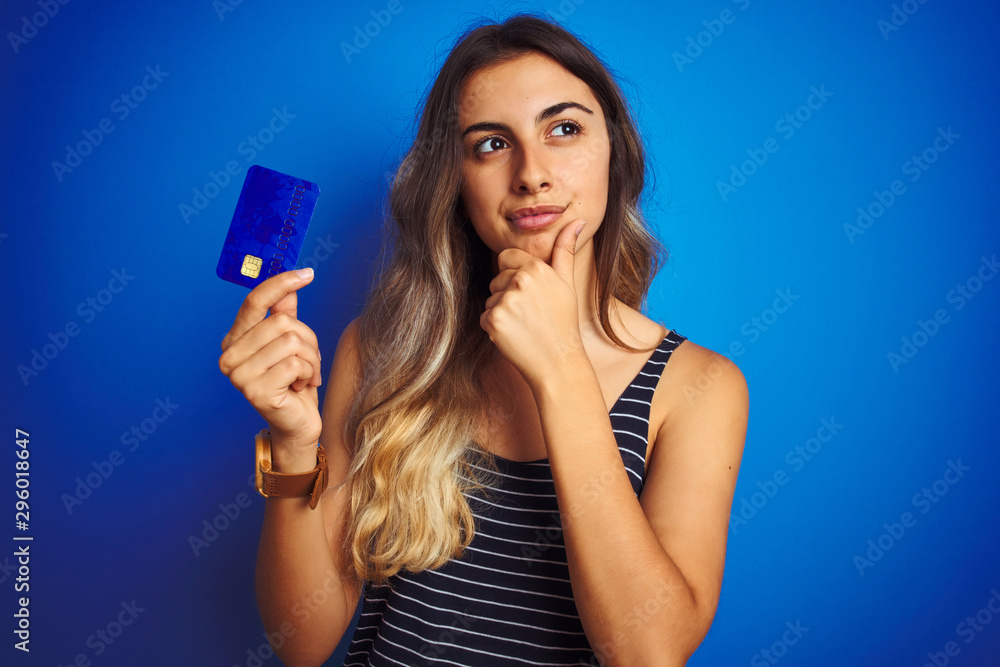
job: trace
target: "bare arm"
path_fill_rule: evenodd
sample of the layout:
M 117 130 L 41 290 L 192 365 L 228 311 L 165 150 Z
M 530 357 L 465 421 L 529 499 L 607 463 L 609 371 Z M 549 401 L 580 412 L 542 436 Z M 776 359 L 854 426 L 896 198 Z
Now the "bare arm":
M 329 657 L 347 628 L 360 595 L 360 585 L 340 571 L 334 556 L 343 542 L 346 509 L 350 491 L 345 482 L 352 447 L 342 434 L 346 413 L 356 393 L 356 321 L 344 330 L 335 353 L 322 415 L 319 410 L 317 387 L 321 384 L 319 349 L 314 332 L 297 318 L 297 291 L 312 280 L 311 272 L 287 271 L 264 281 L 248 294 L 223 342 L 218 365 L 270 426 L 273 470 L 280 472 L 305 472 L 316 468 L 316 441 L 324 446 L 328 457 L 330 483 L 316 510 L 309 508 L 309 498 L 267 498 L 256 569 L 256 588 L 260 615 L 275 652 L 287 666 L 319 665 Z
M 258 607 L 266 630 L 278 656 L 288 666 L 320 665 L 327 660 L 341 639 L 354 613 L 361 591 L 361 585 L 340 573 L 333 555 L 343 544 L 350 490 L 345 480 L 350 460 L 350 446 L 341 435 L 347 410 L 356 392 L 354 381 L 354 348 L 357 332 L 355 321 L 345 329 L 337 348 L 323 406 L 323 429 L 320 441 L 329 456 L 330 484 L 316 510 L 309 509 L 308 498 L 267 498 L 257 561 L 256 580 Z M 315 459 L 288 457 L 280 461 L 275 454 L 274 469 L 281 472 L 300 472 L 315 468 Z
M 571 581 L 581 620 L 594 650 L 611 665 L 683 665 L 704 638 L 713 619 L 721 585 L 729 514 L 744 442 L 747 419 L 747 390 L 742 374 L 731 364 L 693 403 L 675 401 L 656 437 L 641 499 L 636 498 L 623 467 L 597 378 L 585 356 L 578 364 L 563 364 L 564 372 L 535 390 L 562 517 Z M 675 351 L 674 369 L 693 376 L 705 371 L 720 356 L 688 341 Z M 685 380 L 674 379 L 674 388 Z M 666 391 L 662 382 L 656 392 Z

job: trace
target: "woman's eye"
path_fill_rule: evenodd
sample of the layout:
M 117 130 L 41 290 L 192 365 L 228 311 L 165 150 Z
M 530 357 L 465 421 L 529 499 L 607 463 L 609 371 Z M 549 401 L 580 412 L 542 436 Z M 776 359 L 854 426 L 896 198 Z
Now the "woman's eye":
M 580 132 L 580 126 L 575 123 L 571 122 L 563 122 L 556 126 L 557 130 L 561 128 L 570 128 L 571 132 L 565 133 L 567 132 L 557 133 L 556 136 L 566 136 Z
M 481 142 L 476 148 L 476 153 L 486 153 L 501 149 L 503 146 L 494 144 L 505 144 L 506 142 L 502 139 L 498 137 L 488 137 Z M 484 146 L 489 148 L 488 150 L 484 150 Z

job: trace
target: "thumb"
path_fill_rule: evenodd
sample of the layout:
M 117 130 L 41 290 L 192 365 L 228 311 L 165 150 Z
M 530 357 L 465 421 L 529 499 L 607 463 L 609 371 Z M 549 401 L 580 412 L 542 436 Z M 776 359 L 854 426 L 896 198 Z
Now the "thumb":
M 294 291 L 287 294 L 270 307 L 270 316 L 280 312 L 284 312 L 289 314 L 293 317 L 297 318 L 297 292 Z
M 579 234 L 586 223 L 581 220 L 575 220 L 563 228 L 558 235 L 553 247 L 551 266 L 566 282 L 575 287 L 574 282 L 574 269 L 576 246 Z
M 301 287 L 310 282 L 314 276 L 312 269 L 308 269 L 309 275 L 303 278 L 296 278 L 304 281 L 301 285 L 297 285 L 272 305 L 269 310 L 269 314 L 273 315 L 279 312 L 289 313 L 292 317 L 297 318 L 297 290 Z M 292 272 L 285 272 L 290 274 Z

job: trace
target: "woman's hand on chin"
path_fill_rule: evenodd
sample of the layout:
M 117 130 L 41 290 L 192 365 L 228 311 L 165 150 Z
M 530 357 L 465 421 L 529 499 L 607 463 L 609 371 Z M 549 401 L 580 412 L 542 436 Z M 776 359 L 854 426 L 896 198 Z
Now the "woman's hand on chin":
M 485 303 L 485 309 L 480 318 L 480 324 L 500 351 L 533 387 L 545 377 L 578 354 L 585 354 L 579 330 L 578 303 L 574 281 L 574 266 L 578 229 L 585 223 L 581 220 L 574 220 L 560 231 L 553 246 L 551 266 L 521 249 L 509 248 L 497 255 L 498 272 L 490 284 L 491 295 Z

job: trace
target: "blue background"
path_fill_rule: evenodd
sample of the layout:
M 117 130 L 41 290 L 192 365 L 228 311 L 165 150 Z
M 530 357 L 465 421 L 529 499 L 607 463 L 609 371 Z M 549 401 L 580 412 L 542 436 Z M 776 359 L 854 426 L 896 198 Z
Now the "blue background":
M 960 634 L 959 622 L 980 612 L 1000 587 L 996 422 L 1000 283 L 989 263 L 1000 249 L 997 221 L 998 9 L 992 2 L 903 1 L 893 27 L 891 2 L 618 2 L 574 0 L 499 5 L 401 0 L 399 14 L 386 14 L 386 1 L 353 4 L 245 2 L 220 12 L 218 2 L 68 3 L 34 32 L 22 22 L 41 11 L 37 2 L 7 1 L 0 12 L 0 151 L 3 411 L 2 540 L 13 537 L 15 427 L 31 433 L 31 656 L 13 650 L 14 542 L 0 548 L 0 663 L 63 666 L 83 654 L 95 665 L 252 665 L 264 641 L 251 580 L 264 501 L 252 491 L 253 434 L 265 424 L 217 368 L 220 344 L 246 292 L 213 274 L 246 169 L 253 162 L 316 182 L 323 189 L 299 264 L 315 266 L 317 279 L 300 293 L 299 317 L 317 332 L 328 365 L 341 330 L 358 312 L 377 242 L 385 175 L 412 140 L 413 114 L 462 25 L 481 13 L 496 19 L 525 8 L 548 12 L 586 40 L 621 76 L 647 140 L 653 176 L 644 210 L 672 256 L 652 287 L 648 315 L 739 364 L 751 390 L 751 417 L 730 532 L 726 572 L 717 619 L 690 665 L 923 665 L 953 640 L 959 650 L 948 665 L 994 665 L 1000 652 L 1000 617 L 981 611 L 980 632 Z M 141 612 L 111 645 L 87 640 L 134 600 Z M 239 501 L 249 505 L 196 554 L 189 538 Z M 114 126 L 70 172 L 53 169 L 104 120 Z M 120 464 L 79 504 L 63 501 L 116 450 Z M 373 19 L 372 11 L 392 19 L 348 59 L 341 48 Z M 889 363 L 940 309 L 945 319 L 903 364 Z M 277 109 L 284 124 L 252 158 L 242 143 L 268 126 Z M 142 83 L 148 68 L 162 72 L 125 118 L 121 98 Z M 861 206 L 881 214 L 859 235 L 845 232 Z M 217 189 L 211 181 L 233 159 L 241 172 Z M 882 211 L 875 205 L 897 178 L 905 189 Z M 24 379 L 19 369 L 47 350 L 46 367 Z M 205 208 L 186 220 L 179 209 L 197 197 L 206 194 Z M 914 181 L 905 163 L 924 153 L 929 163 Z M 790 113 L 802 119 L 792 134 L 776 123 Z M 122 434 L 147 427 L 130 452 Z M 901 536 L 893 526 L 906 511 L 914 518 Z M 969 469 L 944 481 L 950 461 Z M 807 108 L 813 86 L 830 94 Z M 962 284 L 971 294 L 960 307 L 953 291 Z M 161 423 L 157 401 L 175 406 Z M 792 305 L 773 311 L 779 290 Z M 857 564 L 882 538 L 869 566 Z M 123 290 L 113 271 L 131 275 Z M 840 425 L 831 439 L 823 420 Z M 914 498 L 928 488 L 935 503 Z

